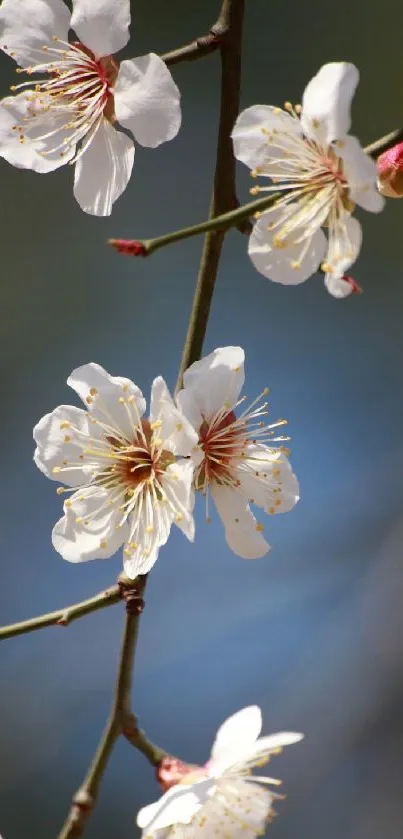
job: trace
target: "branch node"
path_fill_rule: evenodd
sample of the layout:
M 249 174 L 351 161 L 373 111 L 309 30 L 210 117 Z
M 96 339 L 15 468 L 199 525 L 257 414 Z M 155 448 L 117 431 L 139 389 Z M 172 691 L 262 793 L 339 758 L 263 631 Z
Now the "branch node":
M 135 580 L 131 580 L 122 573 L 117 581 L 120 588 L 122 598 L 125 602 L 127 615 L 140 616 L 144 609 L 145 603 L 143 597 L 143 593 L 146 582 L 146 575 L 139 576 Z

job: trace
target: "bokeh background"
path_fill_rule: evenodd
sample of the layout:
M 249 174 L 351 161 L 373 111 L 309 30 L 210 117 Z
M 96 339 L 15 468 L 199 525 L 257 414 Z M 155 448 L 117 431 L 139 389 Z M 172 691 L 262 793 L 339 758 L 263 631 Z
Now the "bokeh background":
M 215 729 L 228 714 L 252 702 L 263 706 L 266 732 L 287 728 L 305 731 L 306 740 L 277 759 L 271 773 L 284 778 L 287 797 L 270 832 L 272 838 L 401 839 L 403 742 L 403 557 L 402 323 L 403 203 L 390 202 L 381 217 L 361 214 L 365 244 L 353 274 L 366 293 L 340 302 L 327 295 L 320 275 L 293 289 L 274 285 L 255 272 L 247 257 L 245 238 L 233 231 L 226 241 L 205 348 L 238 343 L 246 349 L 249 395 L 270 384 L 273 416 L 288 416 L 292 438 L 292 462 L 302 484 L 302 501 L 291 514 L 269 520 L 265 529 L 274 549 L 265 559 L 247 563 L 228 552 L 218 520 L 206 527 L 201 502 L 197 508 L 197 539 L 193 547 L 175 529 L 153 572 L 142 622 L 136 671 L 135 709 L 150 738 L 189 761 L 206 761 Z M 1 504 L 1 622 L 11 622 L 82 599 L 113 583 L 121 567 L 121 557 L 71 567 L 52 550 L 50 534 L 61 507 L 55 488 L 33 465 L 31 428 L 43 414 L 61 403 L 77 401 L 64 382 L 73 367 L 91 360 L 132 379 L 148 392 L 153 376 L 163 374 L 174 385 L 202 243 L 198 237 L 154 254 L 148 261 L 121 258 L 105 245 L 107 236 L 150 237 L 206 217 L 214 161 L 219 83 L 218 55 L 173 69 L 183 97 L 183 127 L 177 139 L 155 151 L 138 148 L 133 179 L 108 220 L 85 216 L 73 199 L 70 167 L 46 177 L 18 170 L 1 161 Z M 5 839 L 54 839 L 90 761 L 108 713 L 123 622 L 123 608 L 114 606 L 63 629 L 52 628 L 7 641 L 1 646 L 0 740 L 0 830 Z M 354 0 L 338 5 L 318 0 L 305 4 L 250 0 L 246 4 L 242 104 L 298 102 L 307 81 L 325 61 L 347 59 L 359 66 L 362 80 L 354 104 L 354 132 L 366 143 L 403 124 L 401 38 L 403 10 L 395 0 L 375 4 Z M 135 812 L 159 793 L 150 767 L 124 740 L 118 744 L 103 783 L 99 802 L 86 830 L 87 839 L 130 839 L 136 835 Z M 133 6 L 132 42 L 126 56 L 171 49 L 206 31 L 217 15 L 219 1 L 139 0 Z M 13 63 L 3 55 L 0 65 L 3 93 L 13 80 Z M 248 200 L 248 176 L 240 165 L 238 189 L 241 200 Z

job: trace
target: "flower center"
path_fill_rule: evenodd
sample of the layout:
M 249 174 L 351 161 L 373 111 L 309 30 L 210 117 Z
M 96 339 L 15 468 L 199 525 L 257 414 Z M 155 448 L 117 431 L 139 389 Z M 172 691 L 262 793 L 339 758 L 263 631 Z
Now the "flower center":
M 256 456 L 256 449 L 259 449 L 260 455 L 256 461 L 255 477 L 266 477 L 265 465 L 272 462 L 274 451 L 271 447 L 274 442 L 287 441 L 289 437 L 275 436 L 275 429 L 286 424 L 287 420 L 281 419 L 268 425 L 261 418 L 268 414 L 267 407 L 268 403 L 260 401 L 269 393 L 266 387 L 259 396 L 237 417 L 233 408 L 226 402 L 210 419 L 204 418 L 199 430 L 199 444 L 203 456 L 195 471 L 194 481 L 195 489 L 202 492 L 206 499 L 206 520 L 210 521 L 208 509 L 209 505 L 209 487 L 214 483 L 234 489 L 241 487 L 240 477 L 247 466 Z M 234 408 L 238 407 L 246 400 L 245 396 L 240 398 Z M 280 451 L 288 454 L 288 450 L 281 447 Z
M 45 156 L 59 152 L 59 156 L 63 157 L 81 142 L 80 151 L 74 156 L 75 161 L 88 147 L 104 117 L 111 122 L 115 121 L 114 102 L 112 90 L 118 74 L 118 65 L 113 56 L 96 57 L 90 49 L 78 41 L 70 44 L 55 37 L 54 41 L 61 45 L 53 47 L 43 46 L 42 49 L 46 56 L 54 56 L 52 60 L 25 69 L 17 68 L 16 73 L 26 73 L 29 77 L 34 73 L 46 73 L 48 77 L 38 82 L 30 80 L 21 84 L 11 86 L 11 90 L 16 91 L 22 88 L 27 88 L 27 112 L 21 124 L 13 126 L 19 135 L 20 142 L 24 144 L 26 136 L 35 141 L 47 140 L 48 149 L 38 152 Z M 42 134 L 44 127 L 50 129 Z M 52 136 L 54 140 L 54 146 L 50 140 Z M 61 139 L 60 132 L 64 135 Z
M 201 467 L 197 475 L 196 488 L 203 490 L 206 483 L 217 482 L 221 484 L 234 484 L 231 474 L 231 466 L 233 458 L 241 456 L 244 447 L 247 441 L 246 422 L 237 423 L 236 415 L 232 409 L 223 415 L 220 414 L 209 423 L 204 419 L 199 431 L 200 444 L 204 454 L 204 459 Z
M 159 478 L 170 463 L 176 461 L 172 453 L 159 447 L 158 440 L 154 440 L 152 429 L 149 420 L 141 420 L 140 427 L 132 442 L 128 443 L 108 436 L 107 440 L 112 448 L 112 454 L 116 459 L 116 463 L 110 467 L 110 476 L 114 477 L 117 483 L 125 485 L 130 492 L 144 482 Z

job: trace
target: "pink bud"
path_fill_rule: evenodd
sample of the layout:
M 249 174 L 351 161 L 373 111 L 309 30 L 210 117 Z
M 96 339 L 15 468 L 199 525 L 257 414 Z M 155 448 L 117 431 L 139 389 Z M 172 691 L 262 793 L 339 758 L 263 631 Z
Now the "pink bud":
M 181 783 L 186 776 L 198 774 L 204 775 L 203 770 L 198 766 L 184 763 L 177 758 L 168 755 L 163 757 L 156 770 L 157 779 L 161 786 L 164 792 L 168 790 L 173 786 L 179 783 Z
M 377 160 L 378 182 L 379 191 L 386 197 L 398 198 L 403 197 L 403 142 L 401 142 L 379 156 Z
M 147 256 L 147 250 L 145 246 L 142 242 L 136 240 L 114 239 L 109 239 L 108 243 L 113 247 L 120 253 L 131 256 Z

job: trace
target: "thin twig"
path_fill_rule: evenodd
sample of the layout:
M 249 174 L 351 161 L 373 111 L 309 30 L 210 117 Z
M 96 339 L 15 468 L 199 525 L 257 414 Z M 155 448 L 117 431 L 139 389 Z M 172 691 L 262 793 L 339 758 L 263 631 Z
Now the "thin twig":
M 95 804 L 101 781 L 114 745 L 119 736 L 126 733 L 128 710 L 130 703 L 135 654 L 140 616 L 143 609 L 143 595 L 146 583 L 146 575 L 121 587 L 123 596 L 126 601 L 126 619 L 120 657 L 114 697 L 109 719 L 94 757 L 85 779 L 74 797 L 70 811 L 57 839 L 75 839 L 82 835 L 86 822 Z M 141 733 L 143 747 L 141 750 L 155 766 L 165 754 L 149 743 L 144 733 Z
M 207 220 L 195 225 L 177 230 L 152 239 L 144 240 L 131 240 L 109 239 L 109 243 L 120 252 L 129 255 L 148 256 L 160 248 L 205 232 L 211 231 L 224 232 L 233 227 L 237 227 L 241 229 L 245 222 L 256 214 L 263 211 L 276 203 L 281 194 L 278 191 L 266 196 L 238 207 L 234 196 L 230 211 L 211 214 Z M 366 146 L 364 151 L 374 159 L 403 139 L 403 129 L 398 129 Z
M 226 35 L 221 39 L 221 97 L 215 173 L 210 212 L 210 219 L 229 211 L 237 205 L 235 190 L 235 160 L 232 147 L 231 132 L 239 110 L 240 83 L 241 77 L 241 48 L 244 7 L 244 0 L 224 0 L 217 26 L 221 26 Z M 204 340 L 225 232 L 225 228 L 217 229 L 215 226 L 206 233 L 188 328 L 177 381 L 176 390 L 181 387 L 183 375 L 188 366 L 200 357 Z
M 72 621 L 98 610 L 118 602 L 121 598 L 121 589 L 117 584 L 111 587 L 89 599 L 63 608 L 50 613 L 44 614 L 31 619 L 6 626 L 0 628 L 0 640 L 15 636 L 53 625 L 64 626 L 68 626 Z

